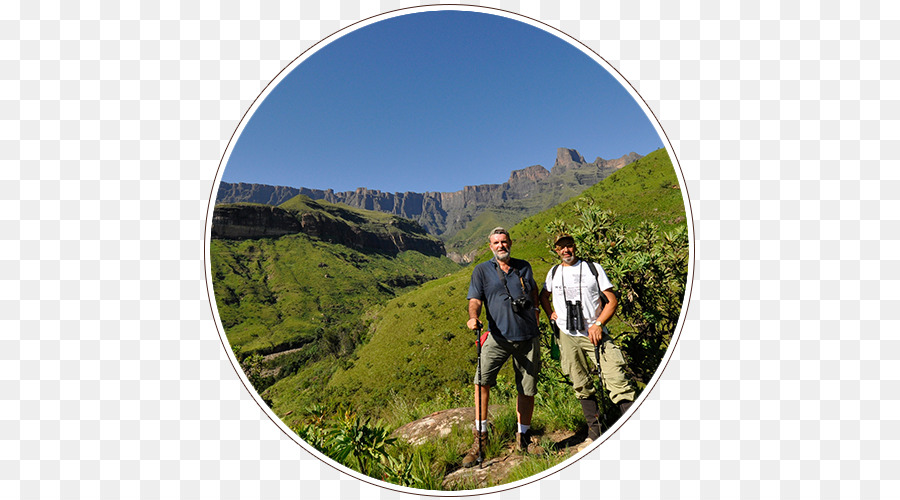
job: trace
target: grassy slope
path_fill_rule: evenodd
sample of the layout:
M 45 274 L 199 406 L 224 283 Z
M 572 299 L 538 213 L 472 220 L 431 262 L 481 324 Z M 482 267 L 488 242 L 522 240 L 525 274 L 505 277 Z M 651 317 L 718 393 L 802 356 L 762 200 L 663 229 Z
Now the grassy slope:
M 235 241 L 229 240 L 212 240 L 210 249 L 214 291 L 219 312 L 231 346 L 241 358 L 252 353 L 268 354 L 290 350 L 289 354 L 265 362 L 264 371 L 288 367 L 288 373 L 298 370 L 309 371 L 308 364 L 329 354 L 347 354 L 368 334 L 368 314 L 389 299 L 422 283 L 458 270 L 459 266 L 445 257 L 431 257 L 411 250 L 394 255 L 374 252 L 363 252 L 312 238 L 302 233 L 277 238 Z M 421 233 L 418 237 L 430 239 L 416 223 L 387 214 L 367 211 L 311 200 L 304 196 L 298 196 L 280 206 L 292 212 L 316 212 L 325 217 L 339 220 L 367 231 L 391 235 Z M 318 369 L 326 372 L 334 368 Z
M 364 231 L 382 234 L 398 234 L 403 231 L 414 232 L 419 232 L 429 239 L 437 239 L 426 234 L 423 228 L 416 222 L 388 213 L 360 209 L 340 204 L 335 204 L 320 200 L 314 200 L 304 195 L 299 195 L 278 206 L 291 212 L 315 212 L 323 214 L 329 218 L 339 220 L 351 225 L 357 226 Z
M 244 352 L 256 351 L 269 352 L 290 343 L 304 343 L 307 337 L 313 336 L 324 318 L 337 318 L 347 313 L 359 313 L 402 290 L 388 284 L 397 281 L 414 282 L 436 277 L 458 269 L 449 259 L 426 257 L 416 252 L 404 252 L 393 258 L 380 254 L 365 254 L 336 245 L 314 240 L 303 235 L 293 235 L 275 239 L 247 240 L 238 242 L 213 240 L 211 248 L 214 288 L 220 315 L 232 345 L 241 347 Z
M 336 371 L 328 384 L 328 393 L 340 402 L 351 402 L 358 409 L 376 409 L 383 406 L 393 393 L 407 400 L 427 400 L 440 389 L 465 390 L 473 376 L 475 363 L 473 334 L 465 329 L 466 300 L 471 268 L 467 268 L 393 299 L 377 312 L 370 341 L 356 352 L 358 359 Z M 623 221 L 634 224 L 641 220 L 652 220 L 665 229 L 685 224 L 684 204 L 672 165 L 665 150 L 658 150 L 617 172 L 579 196 L 525 220 L 510 230 L 514 240 L 513 255 L 531 261 L 537 281 L 541 281 L 557 258 L 549 250 L 546 226 L 553 219 L 571 217 L 571 207 L 580 199 L 591 197 L 601 206 L 614 209 Z M 277 413 L 283 414 L 301 401 L 284 396 L 301 381 L 285 381 L 271 394 Z M 485 261 L 491 255 L 485 250 L 477 262 Z

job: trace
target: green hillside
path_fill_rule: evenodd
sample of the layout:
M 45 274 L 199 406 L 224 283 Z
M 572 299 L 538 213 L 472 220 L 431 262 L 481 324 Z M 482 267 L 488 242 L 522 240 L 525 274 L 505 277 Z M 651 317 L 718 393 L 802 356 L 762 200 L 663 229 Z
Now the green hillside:
M 385 401 L 398 397 L 412 401 L 427 400 L 439 392 L 468 390 L 475 368 L 474 334 L 466 329 L 466 297 L 471 271 L 469 267 L 421 286 L 407 293 L 394 297 L 372 314 L 373 329 L 368 341 L 339 367 L 334 364 L 328 366 L 329 373 L 333 372 L 326 391 L 333 404 L 345 403 L 362 410 L 384 408 Z M 555 219 L 572 220 L 576 204 L 592 200 L 596 206 L 614 210 L 618 221 L 631 228 L 644 221 L 654 222 L 663 230 L 686 228 L 684 205 L 678 181 L 666 151 L 661 149 L 620 170 L 575 198 L 526 219 L 510 229 L 513 240 L 512 256 L 528 260 L 534 268 L 536 280 L 540 283 L 557 258 L 549 249 L 547 228 Z M 280 381 L 267 394 L 279 415 L 301 410 L 307 400 L 297 395 L 297 388 L 305 384 L 302 378 L 309 375 L 296 375 Z M 486 235 L 490 228 L 490 223 L 479 226 L 484 250 L 476 263 L 486 260 L 491 255 L 486 249 Z
M 389 299 L 421 284 L 458 270 L 460 266 L 445 257 L 434 257 L 410 250 L 397 253 L 361 251 L 300 233 L 274 238 L 236 240 L 212 239 L 210 249 L 212 278 L 217 307 L 229 342 L 254 384 L 260 391 L 279 378 L 307 367 L 309 363 L 330 356 L 346 357 L 365 339 L 370 327 L 367 313 L 380 307 Z M 281 207 L 295 213 L 315 212 L 322 218 L 340 219 L 346 227 L 394 238 L 411 240 L 424 237 L 408 230 L 422 231 L 416 223 L 390 215 L 312 202 L 299 196 Z
M 337 221 L 348 225 L 357 227 L 361 230 L 371 232 L 376 234 L 399 235 L 403 233 L 425 233 L 424 229 L 414 221 L 391 214 L 382 212 L 354 208 L 346 205 L 331 203 L 321 200 L 314 200 L 304 195 L 298 195 L 278 206 L 293 213 L 312 213 L 319 214 L 333 221 Z

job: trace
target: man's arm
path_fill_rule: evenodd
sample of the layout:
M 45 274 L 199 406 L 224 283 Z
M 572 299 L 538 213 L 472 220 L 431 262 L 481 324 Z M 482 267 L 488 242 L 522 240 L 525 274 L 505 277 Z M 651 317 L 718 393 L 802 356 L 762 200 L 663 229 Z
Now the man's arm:
M 602 339 L 603 327 L 614 315 L 618 304 L 617 299 L 611 288 L 602 292 L 609 302 L 606 304 L 600 312 L 595 324 L 590 326 L 588 330 L 589 338 L 594 345 L 598 345 Z
M 549 298 L 551 294 L 547 289 L 543 289 L 540 294 L 540 304 L 548 318 L 552 321 L 557 319 L 557 313 L 552 310 L 552 306 Z
M 618 305 L 618 300 L 611 288 L 602 292 L 606 297 L 609 302 L 606 305 L 599 314 L 596 322 L 604 326 L 614 316 Z
M 480 315 L 482 306 L 482 301 L 478 299 L 473 298 L 469 300 L 468 307 L 468 311 L 469 319 L 467 323 L 467 327 L 472 330 L 480 329 L 482 325 L 478 319 Z

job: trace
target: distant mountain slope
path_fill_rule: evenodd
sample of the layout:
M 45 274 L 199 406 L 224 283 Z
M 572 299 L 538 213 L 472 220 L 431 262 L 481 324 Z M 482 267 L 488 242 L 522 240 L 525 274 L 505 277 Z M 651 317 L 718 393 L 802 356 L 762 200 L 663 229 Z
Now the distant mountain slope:
M 343 204 L 359 208 L 389 213 L 417 221 L 430 233 L 447 239 L 468 226 L 470 222 L 486 211 L 502 214 L 499 218 L 510 226 L 527 216 L 550 207 L 581 192 L 617 170 L 642 157 L 634 152 L 613 160 L 596 159 L 589 163 L 574 149 L 559 148 L 554 166 L 549 171 L 541 165 L 535 165 L 512 172 L 508 181 L 502 184 L 467 186 L 457 192 L 389 193 L 363 188 L 345 192 L 240 183 L 221 183 L 216 203 L 248 202 L 277 205 L 298 194 L 306 195 L 311 199 Z M 466 252 L 466 239 L 456 241 L 456 250 Z
M 410 288 L 454 271 L 460 267 L 443 255 L 443 245 L 414 222 L 388 214 L 366 211 L 312 200 L 300 194 L 277 207 L 253 204 L 216 205 L 213 220 L 213 238 L 210 245 L 211 269 L 215 300 L 228 340 L 242 362 L 255 355 L 270 356 L 264 362 L 257 360 L 244 368 L 259 370 L 251 380 L 262 389 L 279 377 L 296 371 L 328 354 L 350 354 L 368 332 L 366 313 Z
M 281 186 L 274 186 L 262 184 L 240 183 L 233 183 L 221 182 L 217 193 L 216 204 L 223 203 L 256 203 L 268 205 L 279 205 L 299 194 L 301 189 L 291 187 Z
M 292 376 L 278 382 L 265 393 L 278 415 L 297 410 L 311 399 L 327 393 L 333 401 L 349 402 L 360 411 L 377 408 L 394 395 L 409 400 L 426 399 L 445 390 L 464 391 L 470 386 L 475 366 L 474 334 L 465 328 L 466 314 L 466 297 L 472 268 L 466 268 L 423 285 L 391 300 L 374 315 L 373 330 L 369 341 L 358 349 L 352 359 L 347 359 L 342 369 L 335 369 L 326 387 L 307 394 L 297 392 L 305 381 Z M 549 236 L 545 229 L 550 221 L 570 215 L 573 204 L 590 197 L 600 207 L 616 210 L 619 220 L 635 226 L 641 221 L 652 221 L 664 229 L 683 227 L 687 224 L 682 196 L 672 163 L 665 150 L 660 149 L 618 171 L 578 196 L 524 220 L 510 229 L 513 240 L 512 252 L 515 257 L 526 259 L 532 264 L 537 280 L 541 281 L 556 260 L 549 248 Z M 481 239 L 478 263 L 490 257 L 486 242 L 487 230 L 472 236 Z
M 213 238 L 238 239 L 273 237 L 302 233 L 327 241 L 367 251 L 380 251 L 394 254 L 408 250 L 414 250 L 430 256 L 445 256 L 444 244 L 429 234 L 416 222 L 393 215 L 357 209 L 342 205 L 312 200 L 303 195 L 298 195 L 276 207 L 249 203 L 221 204 L 215 205 L 211 233 Z

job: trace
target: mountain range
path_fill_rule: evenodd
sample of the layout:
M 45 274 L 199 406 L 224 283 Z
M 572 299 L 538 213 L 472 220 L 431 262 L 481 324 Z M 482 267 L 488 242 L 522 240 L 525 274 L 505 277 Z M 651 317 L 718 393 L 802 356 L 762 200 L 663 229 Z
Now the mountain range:
M 330 189 L 326 190 L 244 183 L 221 183 L 215 204 L 245 202 L 279 205 L 300 194 L 315 200 L 344 204 L 352 207 L 388 213 L 416 221 L 428 232 L 448 242 L 448 255 L 458 261 L 467 261 L 471 259 L 472 245 L 469 237 L 456 237 L 464 228 L 495 224 L 512 225 L 531 215 L 546 209 L 579 194 L 624 166 L 639 159 L 643 156 L 633 152 L 610 161 L 599 157 L 589 163 L 574 149 L 558 148 L 555 162 L 550 171 L 538 164 L 511 172 L 509 180 L 501 184 L 468 185 L 456 192 L 415 192 L 389 193 L 361 187 L 353 191 L 336 192 Z M 485 224 L 469 224 L 480 217 L 485 220 Z

